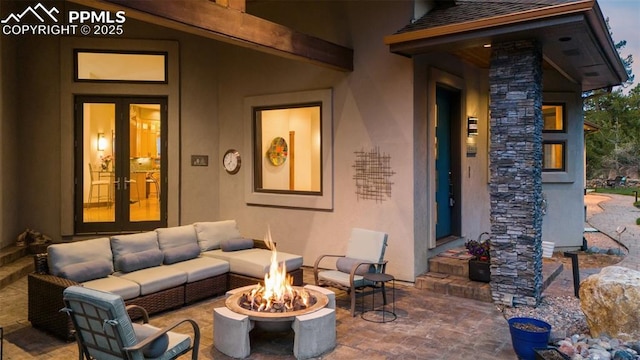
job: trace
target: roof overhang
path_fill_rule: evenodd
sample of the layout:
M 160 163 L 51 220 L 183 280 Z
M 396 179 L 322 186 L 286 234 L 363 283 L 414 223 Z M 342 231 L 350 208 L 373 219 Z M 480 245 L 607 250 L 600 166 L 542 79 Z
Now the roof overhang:
M 610 36 L 598 4 L 593 0 L 586 0 L 504 15 L 399 33 L 385 37 L 384 41 L 393 53 L 408 56 L 441 51 L 453 53 L 483 68 L 488 68 L 491 50 L 483 47 L 485 44 L 522 39 L 537 39 L 542 45 L 544 61 L 562 74 L 569 80 L 580 85 L 584 91 L 619 85 L 627 80 L 627 73 Z
M 112 11 L 125 10 L 127 17 L 243 47 L 291 59 L 307 62 L 341 71 L 353 71 L 353 50 L 343 46 L 299 32 L 287 27 L 244 12 L 244 2 L 239 0 L 219 0 L 215 2 L 207 0 L 168 0 L 164 1 L 136 0 L 66 0 L 71 2 L 97 9 Z

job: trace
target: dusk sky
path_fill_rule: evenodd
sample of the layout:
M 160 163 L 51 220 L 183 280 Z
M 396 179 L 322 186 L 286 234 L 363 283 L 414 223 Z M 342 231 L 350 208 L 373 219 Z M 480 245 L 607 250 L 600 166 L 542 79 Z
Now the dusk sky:
M 613 39 L 615 43 L 624 40 L 628 42 L 621 52 L 623 58 L 630 54 L 632 55 L 634 61 L 632 67 L 635 78 L 633 88 L 640 82 L 640 30 L 640 1 L 636 0 L 597 0 L 606 19 L 608 16 Z

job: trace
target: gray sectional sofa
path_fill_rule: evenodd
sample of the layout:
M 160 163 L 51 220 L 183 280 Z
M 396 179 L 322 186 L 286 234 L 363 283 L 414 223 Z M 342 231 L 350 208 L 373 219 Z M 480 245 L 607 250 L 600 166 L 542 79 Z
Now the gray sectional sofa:
M 159 229 L 147 232 L 99 238 L 49 246 L 46 254 L 36 254 L 36 272 L 28 275 L 29 320 L 33 326 L 68 340 L 73 340 L 72 326 L 66 314 L 58 312 L 63 307 L 62 294 L 66 287 L 74 285 L 115 293 L 123 297 L 127 305 L 138 305 L 143 307 L 151 314 L 179 307 L 200 300 L 222 294 L 230 289 L 258 283 L 268 271 L 271 263 L 271 253 L 263 242 L 242 237 L 234 220 L 212 222 L 200 222 L 189 225 Z M 302 267 L 303 260 L 301 256 L 277 251 L 277 262 L 284 262 L 288 273 L 293 277 L 294 285 L 302 285 Z

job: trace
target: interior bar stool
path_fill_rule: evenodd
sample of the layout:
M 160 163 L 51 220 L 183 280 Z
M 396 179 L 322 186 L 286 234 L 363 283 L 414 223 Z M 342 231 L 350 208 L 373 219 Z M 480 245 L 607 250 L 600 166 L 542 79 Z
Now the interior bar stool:
M 374 291 L 372 291 L 372 305 L 371 310 L 364 311 L 364 298 L 362 303 L 363 309 L 361 316 L 361 318 L 367 321 L 379 323 L 384 323 L 393 321 L 397 319 L 395 304 L 395 280 L 394 276 L 386 273 L 364 273 L 364 279 L 373 283 Z M 381 309 L 376 309 L 375 304 L 375 288 L 379 287 L 382 290 L 383 302 Z M 386 309 L 387 302 L 386 291 L 386 284 L 391 281 L 392 289 L 392 300 L 391 298 L 392 312 Z

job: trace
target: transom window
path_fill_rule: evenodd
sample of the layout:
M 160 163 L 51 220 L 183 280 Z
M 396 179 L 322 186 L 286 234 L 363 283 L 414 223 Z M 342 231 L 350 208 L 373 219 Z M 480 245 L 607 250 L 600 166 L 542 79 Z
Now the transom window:
M 85 50 L 75 50 L 75 81 L 82 81 L 113 82 L 139 82 L 163 83 L 167 83 L 167 53 L 133 53 L 109 51 Z

